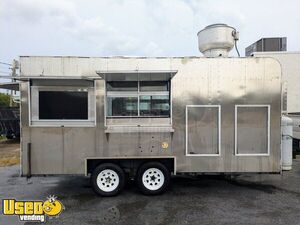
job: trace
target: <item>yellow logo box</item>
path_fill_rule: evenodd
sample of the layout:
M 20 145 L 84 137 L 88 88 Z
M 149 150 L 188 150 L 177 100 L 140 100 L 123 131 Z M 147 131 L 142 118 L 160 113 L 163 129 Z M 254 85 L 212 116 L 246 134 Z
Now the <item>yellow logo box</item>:
M 3 215 L 10 216 L 19 216 L 20 221 L 37 221 L 44 222 L 46 218 L 46 216 L 51 217 L 58 217 L 61 212 L 65 209 L 62 203 L 54 196 L 49 196 L 46 201 L 38 201 L 40 200 L 34 201 L 18 201 L 14 199 L 3 199 Z

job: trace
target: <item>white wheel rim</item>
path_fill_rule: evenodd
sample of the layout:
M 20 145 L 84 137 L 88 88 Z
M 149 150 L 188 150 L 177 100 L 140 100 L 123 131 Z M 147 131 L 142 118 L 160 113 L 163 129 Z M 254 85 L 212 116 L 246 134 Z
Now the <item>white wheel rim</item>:
M 164 175 L 161 170 L 160 170 L 157 168 L 149 168 L 143 173 L 142 180 L 143 184 L 147 189 L 155 191 L 162 187 L 164 183 Z
M 115 190 L 118 187 L 119 183 L 119 177 L 117 173 L 113 170 L 109 169 L 105 169 L 98 174 L 97 179 L 97 184 L 100 189 L 105 192 L 111 192 Z

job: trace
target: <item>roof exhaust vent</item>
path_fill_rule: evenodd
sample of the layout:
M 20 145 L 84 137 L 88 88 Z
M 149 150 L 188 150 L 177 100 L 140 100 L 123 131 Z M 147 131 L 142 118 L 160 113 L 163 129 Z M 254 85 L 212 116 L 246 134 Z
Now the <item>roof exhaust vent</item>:
M 236 42 L 239 38 L 239 34 L 236 30 L 236 29 L 226 24 L 222 24 L 220 23 L 218 24 L 213 24 L 206 27 L 202 30 L 198 32 L 197 37 L 198 35 L 198 44 L 200 52 L 206 57 L 228 57 L 228 54 L 231 49 L 236 45 Z

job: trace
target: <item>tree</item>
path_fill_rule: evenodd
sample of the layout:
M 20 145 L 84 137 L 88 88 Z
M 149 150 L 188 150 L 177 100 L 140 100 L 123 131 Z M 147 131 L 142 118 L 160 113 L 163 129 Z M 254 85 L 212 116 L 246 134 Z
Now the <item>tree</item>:
M 10 101 L 10 96 L 6 94 L 2 93 L 0 93 L 0 106 L 9 107 Z

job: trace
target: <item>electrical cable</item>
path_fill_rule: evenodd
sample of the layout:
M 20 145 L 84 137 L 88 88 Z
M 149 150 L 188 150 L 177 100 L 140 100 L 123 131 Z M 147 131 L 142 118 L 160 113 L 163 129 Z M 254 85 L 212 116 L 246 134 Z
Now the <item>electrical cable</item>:
M 240 56 L 240 55 L 237 45 L 237 40 L 235 40 L 235 48 L 238 55 L 239 58 Z
M 4 74 L 9 73 L 10 73 L 10 71 L 6 71 L 0 70 L 0 73 L 6 73 Z
M 13 65 L 8 63 L 2 62 L 0 60 L 0 64 L 11 66 Z

